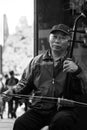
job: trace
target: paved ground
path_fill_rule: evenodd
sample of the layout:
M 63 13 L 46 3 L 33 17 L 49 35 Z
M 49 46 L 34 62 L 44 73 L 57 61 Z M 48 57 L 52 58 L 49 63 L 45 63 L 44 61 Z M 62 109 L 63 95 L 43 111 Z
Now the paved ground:
M 0 130 L 12 130 L 13 128 L 13 126 L 15 119 L 8 119 L 7 115 L 8 111 L 8 104 L 6 104 L 4 113 L 3 114 L 3 118 L 2 120 L 0 116 Z M 16 113 L 17 117 L 18 117 L 24 113 L 24 106 L 22 105 L 21 107 L 19 106 Z
M 15 119 L 0 119 L 0 130 L 12 130 L 13 128 L 13 126 Z

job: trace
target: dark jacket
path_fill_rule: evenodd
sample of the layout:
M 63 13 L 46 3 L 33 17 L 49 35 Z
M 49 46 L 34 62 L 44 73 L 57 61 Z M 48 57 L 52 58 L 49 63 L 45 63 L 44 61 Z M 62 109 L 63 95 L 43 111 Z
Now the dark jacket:
M 82 73 L 81 70 L 80 66 L 78 71 L 72 74 L 69 74 L 69 86 L 67 86 L 67 73 L 63 72 L 63 61 L 68 57 L 67 55 L 63 57 L 62 57 L 57 61 L 57 65 L 55 66 L 54 67 L 54 62 L 50 51 L 48 51 L 44 54 L 41 54 L 33 58 L 30 63 L 28 67 L 25 69 L 21 79 L 17 86 L 14 90 L 17 93 L 24 93 L 28 94 L 29 93 L 33 90 L 35 90 L 35 94 L 36 98 L 33 98 L 32 106 L 37 109 L 50 110 L 56 107 L 57 103 L 57 100 L 55 99 L 50 99 L 52 98 L 56 97 L 54 98 L 62 97 L 62 96 L 66 98 L 72 99 L 76 99 L 78 97 L 82 94 L 83 94 L 83 89 L 82 84 L 81 77 L 80 73 Z M 43 98 L 40 97 L 48 97 L 49 99 Z M 39 97 L 41 98 L 37 98 L 37 96 L 41 96 Z M 49 98 L 50 96 L 51 98 Z

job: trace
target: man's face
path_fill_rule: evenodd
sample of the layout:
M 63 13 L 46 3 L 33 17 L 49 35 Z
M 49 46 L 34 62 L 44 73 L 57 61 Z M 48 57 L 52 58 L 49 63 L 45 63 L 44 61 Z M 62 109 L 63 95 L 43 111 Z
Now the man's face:
M 53 51 L 62 51 L 66 50 L 69 44 L 70 36 L 65 34 L 66 33 L 64 33 L 60 31 L 56 31 L 58 32 L 51 33 L 49 36 L 49 40 L 50 46 Z

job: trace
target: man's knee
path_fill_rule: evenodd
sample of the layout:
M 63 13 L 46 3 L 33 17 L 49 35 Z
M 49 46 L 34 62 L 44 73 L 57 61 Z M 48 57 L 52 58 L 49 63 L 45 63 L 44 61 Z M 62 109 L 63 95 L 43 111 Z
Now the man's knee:
M 62 118 L 59 118 L 52 122 L 51 123 L 49 127 L 49 129 L 50 129 L 54 130 L 53 129 L 57 130 L 58 128 L 62 130 L 63 128 L 64 130 L 68 128 L 72 129 L 74 124 L 72 119 L 65 118 L 61 117 Z
M 22 128 L 22 124 L 24 123 L 22 123 L 20 118 L 17 118 L 14 123 L 13 130 L 17 130 Z

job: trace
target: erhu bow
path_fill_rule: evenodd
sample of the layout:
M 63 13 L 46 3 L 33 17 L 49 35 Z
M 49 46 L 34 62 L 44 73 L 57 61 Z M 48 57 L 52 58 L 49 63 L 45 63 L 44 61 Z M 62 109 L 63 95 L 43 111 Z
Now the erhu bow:
M 57 103 L 59 106 L 59 104 L 63 106 L 70 106 L 68 107 L 76 106 L 80 106 L 87 107 L 87 103 L 80 102 L 76 101 L 63 98 L 50 97 L 42 96 L 34 96 L 36 95 L 32 96 L 35 97 L 37 99 L 43 99 L 43 102 L 50 103 L 48 102 L 55 104 L 53 103 Z M 0 96 L 4 97 L 3 96 L 11 97 L 15 97 L 21 99 L 22 98 L 23 99 L 27 99 L 31 98 L 31 95 L 27 95 L 17 94 L 4 94 L 4 93 Z

